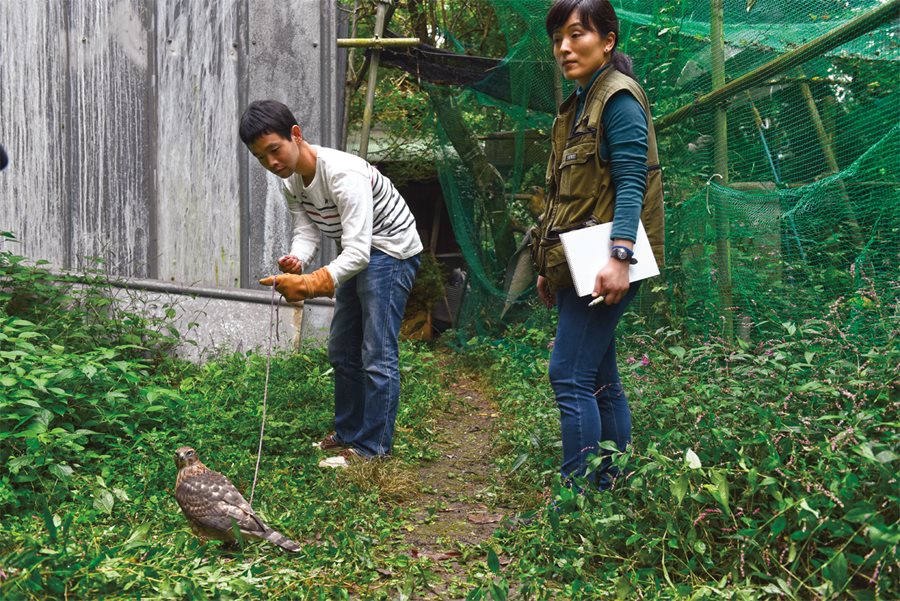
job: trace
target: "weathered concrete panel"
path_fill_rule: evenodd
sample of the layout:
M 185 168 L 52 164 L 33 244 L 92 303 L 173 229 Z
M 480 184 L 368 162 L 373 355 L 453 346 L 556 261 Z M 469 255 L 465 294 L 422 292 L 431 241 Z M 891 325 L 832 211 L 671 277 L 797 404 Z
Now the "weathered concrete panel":
M 67 31 L 69 99 L 61 114 L 68 114 L 69 138 L 67 193 L 72 204 L 71 237 L 72 266 L 77 268 L 90 257 L 103 257 L 112 272 L 120 275 L 145 277 L 150 275 L 150 247 L 153 147 L 147 142 L 154 138 L 150 125 L 153 108 L 149 103 L 145 91 L 148 78 L 148 31 L 152 26 L 152 17 L 140 4 L 129 0 L 118 0 L 109 2 L 64 2 L 70 11 Z
M 265 353 L 271 347 L 273 353 L 325 345 L 334 305 L 327 302 L 306 303 L 302 306 L 289 306 L 280 301 L 277 312 L 273 310 L 267 294 L 243 294 L 257 298 L 237 299 L 211 298 L 199 290 L 197 295 L 154 290 L 151 284 L 150 289 L 132 288 L 110 288 L 112 299 L 124 310 L 163 319 L 174 326 L 182 336 L 183 342 L 176 350 L 177 356 L 194 361 L 204 361 L 223 353 L 259 351 Z M 171 310 L 175 316 L 170 319 L 165 316 Z M 142 285 L 141 281 L 133 281 L 130 285 Z
M 236 130 L 236 117 L 239 113 L 240 60 L 243 8 L 239 0 L 159 0 L 156 4 L 156 52 L 158 77 L 156 99 L 158 114 L 158 243 L 160 279 L 213 287 L 240 287 L 240 245 L 241 203 Z
M 333 146 L 337 139 L 337 117 L 343 88 L 336 63 L 336 0 L 46 0 L 0 0 L 0 140 L 9 151 L 13 163 L 0 176 L 0 230 L 14 231 L 22 242 L 16 252 L 61 268 L 79 268 L 90 255 L 103 257 L 111 274 L 219 288 L 245 287 L 258 290 L 254 280 L 275 270 L 275 260 L 288 249 L 289 219 L 279 190 L 280 181 L 260 168 L 242 145 L 237 134 L 238 117 L 251 99 L 272 97 L 286 102 L 296 113 L 310 142 Z M 328 324 L 328 313 L 313 313 L 303 328 L 322 336 Z M 334 258 L 334 244 L 325 240 L 316 267 Z
M 275 3 L 254 3 L 250 13 L 249 40 L 248 102 L 269 98 L 281 101 L 290 107 L 299 121 L 305 138 L 315 144 L 332 145 L 336 137 L 333 125 L 337 108 L 336 99 L 338 86 L 333 56 L 336 36 L 336 9 L 334 0 L 289 0 Z M 276 270 L 276 260 L 290 249 L 290 221 L 280 190 L 280 179 L 262 169 L 247 152 L 250 163 L 248 179 L 251 191 L 249 216 L 249 278 L 251 282 Z M 309 267 L 314 268 L 330 261 L 335 255 L 334 243 L 323 238 L 320 247 L 319 260 Z
M 333 303 L 331 305 L 306 302 L 304 305 L 300 340 L 303 346 L 327 344 L 327 340 L 329 335 L 334 309 Z
M 41 3 L 25 0 L 0 0 L 0 141 L 9 153 L 10 165 L 0 176 L 0 230 L 14 232 L 21 243 L 14 252 L 35 259 L 43 259 L 61 267 L 68 263 L 69 194 L 66 190 L 70 120 L 65 109 L 67 105 L 67 20 L 63 2 Z

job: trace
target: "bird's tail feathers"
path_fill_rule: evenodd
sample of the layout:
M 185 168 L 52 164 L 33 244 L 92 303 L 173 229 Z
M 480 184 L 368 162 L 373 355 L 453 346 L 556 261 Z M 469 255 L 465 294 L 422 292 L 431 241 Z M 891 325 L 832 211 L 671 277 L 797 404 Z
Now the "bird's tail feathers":
M 302 548 L 300 544 L 286 537 L 274 529 L 268 529 L 262 538 L 290 552 L 299 552 Z

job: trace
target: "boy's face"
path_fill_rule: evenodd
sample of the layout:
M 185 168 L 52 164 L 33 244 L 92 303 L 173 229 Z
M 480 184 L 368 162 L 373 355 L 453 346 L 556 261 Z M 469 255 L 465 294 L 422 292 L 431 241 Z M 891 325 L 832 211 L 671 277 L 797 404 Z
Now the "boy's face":
M 247 146 L 263 167 L 281 178 L 288 178 L 296 172 L 300 152 L 298 143 L 301 139 L 299 127 L 295 125 L 292 131 L 292 139 L 287 139 L 276 133 L 265 134 Z

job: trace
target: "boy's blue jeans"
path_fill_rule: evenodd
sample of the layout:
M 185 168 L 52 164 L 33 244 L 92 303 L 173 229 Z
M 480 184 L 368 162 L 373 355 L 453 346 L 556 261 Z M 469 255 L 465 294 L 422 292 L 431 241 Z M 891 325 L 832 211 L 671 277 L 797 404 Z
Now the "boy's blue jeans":
M 399 401 L 400 381 L 398 362 L 398 339 L 402 318 L 420 261 L 419 255 L 402 261 L 373 248 L 367 268 L 337 288 L 328 349 L 330 362 L 334 369 L 335 387 L 335 436 L 338 441 L 357 450 L 366 456 L 382 456 L 390 453 Z
M 572 286 L 557 292 L 559 316 L 557 334 L 549 366 L 549 378 L 555 393 L 560 413 L 563 450 L 561 473 L 564 481 L 571 485 L 574 477 L 590 476 L 600 489 L 610 488 L 613 476 L 609 459 L 604 460 L 597 472 L 589 473 L 588 456 L 604 455 L 599 448 L 599 441 L 612 440 L 622 452 L 631 439 L 631 416 L 627 398 L 624 392 L 617 367 L 614 336 L 616 325 L 636 293 L 640 283 L 632 284 L 624 299 L 615 305 L 602 304 L 592 307 L 587 306 L 593 297 L 578 297 Z

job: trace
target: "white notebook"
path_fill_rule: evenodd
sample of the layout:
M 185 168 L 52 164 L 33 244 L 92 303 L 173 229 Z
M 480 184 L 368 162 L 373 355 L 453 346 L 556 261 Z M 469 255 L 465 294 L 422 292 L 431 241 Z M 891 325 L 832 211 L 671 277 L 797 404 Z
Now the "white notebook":
M 577 294 L 585 297 L 593 292 L 597 273 L 610 261 L 612 221 L 610 222 L 559 234 Z M 632 282 L 659 275 L 660 272 L 652 251 L 643 223 L 639 222 L 637 237 L 634 247 L 634 257 L 638 263 L 629 266 L 629 277 Z

